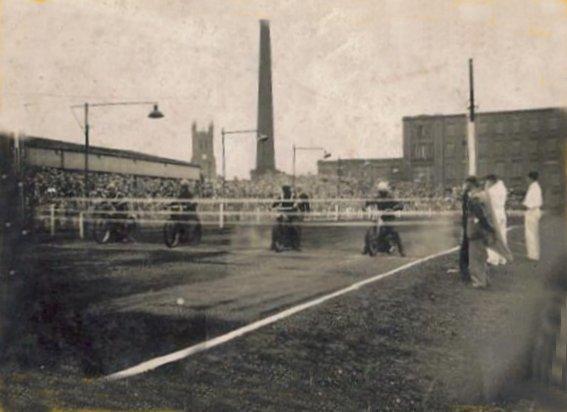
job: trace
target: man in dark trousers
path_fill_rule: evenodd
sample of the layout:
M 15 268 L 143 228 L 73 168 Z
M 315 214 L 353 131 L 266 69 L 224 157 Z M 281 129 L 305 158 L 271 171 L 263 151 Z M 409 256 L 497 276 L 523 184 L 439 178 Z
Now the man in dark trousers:
M 472 188 L 478 186 L 478 182 L 476 177 L 468 177 L 463 185 L 462 204 L 461 203 L 462 211 L 462 221 L 461 219 L 462 234 L 459 258 L 459 267 L 461 278 L 464 282 L 470 282 L 469 263 L 469 249 L 467 233 L 468 209 L 467 205 L 469 200 L 469 194 Z
M 467 244 L 468 266 L 466 271 L 474 288 L 484 288 L 489 286 L 488 269 L 486 260 L 488 256 L 487 249 L 491 248 L 504 257 L 509 261 L 512 261 L 513 257 L 510 251 L 497 232 L 495 225 L 495 217 L 488 193 L 480 187 L 478 180 L 473 177 L 469 177 L 465 184 L 466 201 L 463 213 L 466 218 L 466 225 L 465 229 Z
M 272 208 L 276 208 L 281 215 L 278 217 L 278 221 L 291 225 L 297 220 L 297 216 L 298 210 L 296 202 L 294 198 L 292 190 L 290 186 L 284 184 L 281 191 L 280 198 L 272 204 Z M 297 230 L 287 230 L 287 236 L 295 236 L 294 242 L 297 250 L 299 250 L 300 240 L 300 236 Z M 275 243 L 277 232 L 277 228 L 272 229 L 272 235 L 271 250 L 276 250 Z

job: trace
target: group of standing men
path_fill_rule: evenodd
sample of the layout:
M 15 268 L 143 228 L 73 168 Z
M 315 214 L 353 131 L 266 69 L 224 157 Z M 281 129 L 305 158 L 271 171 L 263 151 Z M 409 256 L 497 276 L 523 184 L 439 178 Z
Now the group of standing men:
M 507 240 L 507 218 L 505 209 L 507 198 L 507 190 L 502 180 L 494 175 L 489 175 L 484 179 L 484 183 L 475 177 L 469 177 L 465 182 L 462 203 L 462 224 L 463 234 L 460 253 L 460 270 L 462 278 L 476 288 L 483 288 L 488 286 L 489 282 L 487 271 L 489 266 L 505 265 L 513 259 Z M 539 236 L 539 221 L 541 217 L 542 193 L 538 181 L 539 177 L 537 171 L 528 173 L 529 186 L 522 205 L 526 208 L 525 217 L 525 236 L 528 260 L 538 261 L 540 257 Z

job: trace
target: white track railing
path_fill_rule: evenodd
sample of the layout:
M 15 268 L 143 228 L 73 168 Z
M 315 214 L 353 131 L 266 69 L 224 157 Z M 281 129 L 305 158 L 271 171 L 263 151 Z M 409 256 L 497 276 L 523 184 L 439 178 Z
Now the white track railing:
M 197 214 L 203 225 L 223 228 L 228 225 L 241 226 L 261 226 L 272 225 L 274 220 L 282 213 L 272 209 L 272 205 L 281 199 L 186 199 L 164 198 L 158 199 L 136 198 L 126 198 L 115 200 L 103 198 L 54 198 L 54 203 L 36 208 L 35 220 L 43 223 L 53 237 L 58 229 L 78 230 L 80 239 L 85 238 L 87 224 L 100 220 L 100 215 L 133 215 L 140 227 L 155 227 L 174 222 L 185 222 L 172 217 L 192 214 L 188 212 L 181 212 L 169 210 L 171 203 L 180 204 L 193 203 L 197 204 Z M 384 214 L 396 216 L 397 220 L 387 223 L 395 226 L 454 225 L 461 215 L 460 208 L 456 210 L 457 203 L 437 198 L 404 198 L 402 199 L 309 199 L 312 211 L 307 213 L 295 212 L 286 214 L 299 217 L 298 224 L 305 226 L 368 226 L 369 222 L 375 221 Z M 367 201 L 375 202 L 396 201 L 406 205 L 421 206 L 420 210 L 411 210 L 383 211 L 363 208 Z M 129 211 L 101 211 L 95 209 L 102 203 L 118 202 L 129 204 Z M 523 215 L 522 211 L 513 210 L 508 212 L 509 217 Z M 434 210 L 439 206 L 453 207 L 453 210 Z M 125 222 L 131 220 L 111 218 L 112 222 Z M 425 219 L 415 220 L 420 217 Z

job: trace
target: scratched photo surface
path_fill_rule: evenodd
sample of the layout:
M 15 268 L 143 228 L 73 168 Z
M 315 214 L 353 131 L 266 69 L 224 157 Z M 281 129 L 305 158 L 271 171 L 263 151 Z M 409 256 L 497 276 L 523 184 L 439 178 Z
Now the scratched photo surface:
M 567 248 L 565 212 L 567 166 L 567 2 L 563 0 L 271 0 L 0 0 L 0 411 L 83 410 L 291 411 L 567 411 Z

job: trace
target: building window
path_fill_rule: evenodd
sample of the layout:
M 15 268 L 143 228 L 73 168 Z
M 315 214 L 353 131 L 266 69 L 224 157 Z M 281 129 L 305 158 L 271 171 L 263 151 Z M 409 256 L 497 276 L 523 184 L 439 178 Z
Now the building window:
M 455 176 L 455 165 L 452 163 L 447 163 L 445 167 L 445 178 L 448 179 L 453 179 Z
M 430 144 L 416 144 L 413 148 L 413 158 L 419 160 L 431 159 L 433 150 L 432 149 L 432 145 Z
M 528 147 L 528 154 L 531 159 L 536 159 L 538 156 L 538 152 L 539 152 L 537 144 L 529 144 Z
M 430 138 L 431 134 L 430 127 L 429 127 L 425 125 L 417 125 L 416 128 L 416 138 L 418 139 L 425 140 L 429 138 Z
M 504 131 L 504 124 L 502 120 L 498 120 L 496 123 L 496 133 L 498 134 L 502 134 Z
M 446 157 L 454 157 L 455 155 L 455 145 L 452 143 L 448 143 L 445 147 L 445 153 Z
M 487 157 L 489 153 L 488 148 L 487 142 L 485 141 L 483 142 L 478 142 L 477 148 L 478 152 L 478 155 L 482 157 Z
M 530 119 L 530 131 L 535 132 L 537 132 L 539 129 L 539 122 L 537 118 L 534 118 Z
M 520 119 L 516 117 L 517 118 L 513 118 L 512 123 L 512 129 L 514 133 L 519 133 L 521 129 L 521 124 Z
M 454 124 L 449 124 L 447 127 L 447 135 L 450 136 L 455 136 L 456 134 L 456 125 Z
M 520 159 L 518 159 L 513 161 L 512 165 L 511 176 L 513 178 L 518 178 L 523 176 L 524 172 L 523 165 Z
M 546 158 L 555 158 L 559 153 L 560 149 L 559 140 L 557 139 L 549 139 L 545 141 L 546 154 Z
M 556 116 L 549 118 L 549 129 L 552 130 L 557 130 L 559 127 L 559 118 Z
M 418 125 L 416 128 L 416 136 L 418 139 L 422 139 L 423 137 L 423 129 L 424 129 L 423 125 Z
M 522 142 L 516 139 L 512 143 L 511 151 L 513 156 L 520 156 L 522 151 Z
M 495 166 L 494 173 L 498 176 L 505 176 L 505 168 L 506 170 L 505 163 L 503 162 L 497 162 Z
M 492 155 L 498 157 L 504 155 L 504 143 L 500 141 L 496 142 L 495 142 L 493 147 L 493 151 Z

